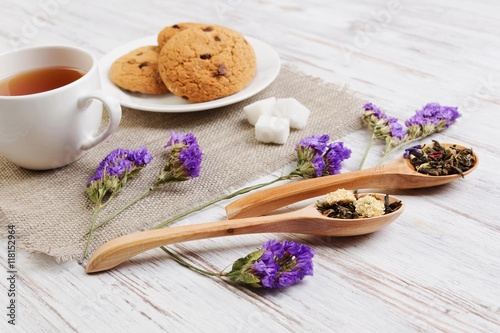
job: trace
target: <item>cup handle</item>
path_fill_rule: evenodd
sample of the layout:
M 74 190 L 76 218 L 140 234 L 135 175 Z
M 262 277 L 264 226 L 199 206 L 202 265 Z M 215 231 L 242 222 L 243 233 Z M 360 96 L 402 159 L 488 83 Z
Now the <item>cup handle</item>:
M 83 150 L 87 150 L 95 146 L 107 138 L 117 129 L 122 117 L 122 110 L 120 105 L 117 99 L 111 96 L 107 95 L 101 90 L 96 91 L 92 92 L 83 98 L 80 102 L 83 107 L 88 106 L 92 101 L 92 99 L 96 99 L 102 102 L 107 111 L 109 115 L 109 121 L 108 125 L 105 130 L 95 136 L 92 137 L 82 144 L 81 149 Z

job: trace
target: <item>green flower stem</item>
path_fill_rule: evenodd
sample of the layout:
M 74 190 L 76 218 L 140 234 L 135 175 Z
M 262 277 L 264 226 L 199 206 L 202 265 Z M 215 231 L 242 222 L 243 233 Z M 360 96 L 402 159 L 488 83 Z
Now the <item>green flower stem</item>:
M 96 203 L 96 207 L 92 216 L 91 225 L 89 231 L 84 235 L 88 237 L 86 245 L 86 246 L 84 250 L 84 254 L 83 258 L 85 259 L 88 253 L 88 250 L 92 239 L 93 231 L 96 229 L 95 224 L 96 223 L 98 214 L 108 205 L 113 198 L 117 192 L 113 192 L 107 199 L 104 203 L 100 202 L 100 201 Z M 98 199 L 102 201 L 102 198 Z
M 83 259 L 87 258 L 88 252 L 92 238 L 95 224 L 99 213 L 104 207 L 106 205 L 99 204 L 95 209 L 92 217 L 90 230 L 89 230 L 88 234 L 88 238 L 86 244 L 83 255 Z
M 421 137 L 414 138 L 404 142 L 396 146 L 391 149 L 385 151 L 382 157 L 376 165 L 377 166 L 381 165 L 389 155 L 393 153 L 395 151 L 406 145 L 422 139 L 426 137 L 427 136 L 419 136 Z
M 373 133 L 372 135 L 365 150 L 364 154 L 362 158 L 358 167 L 358 170 L 361 170 L 365 162 L 368 155 L 369 150 L 370 150 L 373 143 L 375 139 L 375 135 Z
M 165 227 L 182 218 L 193 213 L 201 210 L 209 206 L 224 200 L 230 199 L 239 195 L 241 195 L 260 188 L 270 185 L 282 180 L 291 179 L 294 177 L 293 173 L 286 176 L 282 176 L 273 180 L 268 182 L 247 187 L 222 197 L 220 197 L 204 204 L 198 206 L 180 214 L 173 217 L 155 226 L 151 229 L 157 229 Z
M 136 197 L 124 206 L 112 214 L 107 216 L 106 218 L 90 229 L 87 233 L 88 234 L 92 233 L 95 230 L 101 227 L 119 215 L 124 211 L 142 199 L 146 197 L 159 187 L 153 186 L 152 186 L 142 193 Z
M 375 166 L 378 166 L 382 164 L 390 154 L 391 154 L 396 150 L 403 146 L 403 144 L 396 146 L 389 150 L 385 152 L 384 153 L 380 160 L 379 160 Z M 405 142 L 405 144 L 414 141 L 413 139 L 412 141 Z
M 223 273 L 219 273 L 211 272 L 201 269 L 187 262 L 180 257 L 169 250 L 164 246 L 162 246 L 161 249 L 172 257 L 175 261 L 191 270 L 192 270 L 202 275 L 207 276 L 213 276 L 221 278 L 224 274 Z

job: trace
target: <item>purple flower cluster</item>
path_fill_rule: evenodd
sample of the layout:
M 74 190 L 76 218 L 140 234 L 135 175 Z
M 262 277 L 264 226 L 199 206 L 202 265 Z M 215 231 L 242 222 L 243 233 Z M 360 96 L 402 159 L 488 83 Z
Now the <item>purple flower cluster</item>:
M 297 149 L 301 147 L 305 147 L 313 149 L 317 154 L 322 155 L 326 152 L 327 146 L 327 144 L 330 139 L 329 135 L 325 134 L 321 135 L 313 135 L 300 140 Z
M 326 165 L 325 169 L 327 174 L 331 175 L 340 173 L 341 167 L 341 162 L 346 159 L 348 159 L 351 155 L 351 150 L 344 146 L 344 142 L 333 142 L 328 145 L 327 151 L 325 155 Z
M 408 127 L 415 125 L 421 126 L 428 124 L 432 124 L 436 126 L 444 124 L 444 127 L 448 127 L 454 123 L 455 123 L 456 119 L 461 116 L 459 112 L 457 107 L 441 106 L 440 104 L 433 102 L 434 103 L 429 103 L 422 108 L 422 110 L 417 110 L 414 116 L 407 120 L 404 124 Z
M 365 112 L 366 111 L 373 111 L 373 114 L 378 118 L 382 118 L 384 119 L 388 117 L 374 104 L 372 103 L 368 103 L 364 105 Z
M 112 151 L 104 158 L 96 169 L 94 176 L 89 179 L 88 184 L 95 181 L 104 179 L 105 175 L 115 177 L 119 179 L 123 177 L 125 173 L 133 171 L 135 169 L 143 167 L 150 163 L 153 158 L 145 147 L 141 147 L 136 150 L 123 149 L 119 148 Z
M 380 110 L 377 106 L 372 103 L 368 103 L 364 105 L 365 112 L 363 117 L 365 121 L 370 127 L 375 134 L 380 138 L 385 138 L 386 136 L 393 137 L 398 139 L 402 139 L 406 133 L 397 118 L 392 117 L 388 116 Z
M 377 139 L 385 141 L 385 146 L 382 158 L 379 164 L 393 151 L 405 144 L 419 140 L 431 135 L 442 131 L 454 123 L 461 116 L 457 107 L 442 106 L 438 103 L 432 102 L 424 106 L 421 110 L 417 110 L 413 116 L 405 121 L 406 128 L 405 131 L 396 118 L 389 117 L 373 104 L 369 103 L 364 105 L 364 113 L 362 117 L 363 124 L 367 125 L 372 133 L 372 140 Z M 368 146 L 359 168 L 361 169 L 368 151 L 371 145 L 371 142 Z M 404 156 L 411 154 L 407 151 Z
M 173 180 L 185 180 L 197 177 L 199 176 L 202 159 L 202 151 L 193 133 L 184 134 L 171 131 L 171 137 L 165 146 L 165 148 L 169 148 L 169 156 L 164 171 L 160 177 L 162 182 Z
M 405 131 L 396 118 L 386 116 L 378 107 L 371 103 L 367 103 L 364 107 L 365 111 L 362 117 L 363 121 L 370 129 L 374 138 L 380 139 L 386 141 L 386 146 L 384 156 L 402 144 L 424 138 L 434 133 L 440 132 L 454 123 L 461 116 L 456 107 L 442 106 L 434 101 L 424 106 L 421 110 L 417 110 L 411 118 L 405 121 L 406 128 Z
M 302 139 L 297 146 L 297 169 L 291 174 L 297 174 L 305 178 L 311 178 L 320 177 L 326 175 L 331 175 L 340 173 L 341 165 L 342 161 L 343 161 L 351 156 L 351 150 L 344 146 L 343 142 L 337 142 L 327 143 L 330 139 L 329 135 L 323 134 L 325 135 L 315 135 Z
M 262 250 L 265 250 L 260 259 L 254 262 L 252 266 L 253 274 L 258 277 L 262 286 L 268 288 L 280 288 L 293 285 L 308 275 L 313 276 L 313 266 L 312 259 L 314 256 L 314 251 L 308 246 L 290 241 L 279 242 L 275 240 L 271 240 L 263 244 Z
M 187 146 L 198 145 L 198 143 L 196 137 L 191 133 L 185 134 L 181 133 L 181 132 L 177 133 L 174 131 L 170 131 L 171 136 L 169 140 L 165 146 L 165 148 L 174 146 L 179 144 Z

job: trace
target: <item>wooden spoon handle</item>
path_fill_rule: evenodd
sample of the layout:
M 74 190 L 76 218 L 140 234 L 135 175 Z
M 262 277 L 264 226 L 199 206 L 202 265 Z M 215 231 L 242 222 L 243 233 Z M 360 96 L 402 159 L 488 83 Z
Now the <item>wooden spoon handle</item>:
M 292 213 L 270 216 L 227 221 L 228 220 L 162 229 L 157 229 L 134 233 L 111 240 L 97 249 L 90 258 L 86 268 L 86 273 L 92 273 L 102 271 L 113 268 L 130 258 L 136 255 L 154 248 L 170 244 L 202 239 L 256 233 L 266 233 L 294 231 L 286 229 L 288 224 L 282 222 L 292 219 L 295 215 L 293 211 Z
M 353 189 L 385 187 L 393 174 L 393 168 L 379 167 L 375 168 L 328 176 L 303 180 L 266 189 L 247 195 L 231 203 L 225 208 L 228 219 L 241 218 L 245 218 L 253 216 L 259 216 L 284 206 L 307 199 L 323 195 L 336 190 L 340 188 Z

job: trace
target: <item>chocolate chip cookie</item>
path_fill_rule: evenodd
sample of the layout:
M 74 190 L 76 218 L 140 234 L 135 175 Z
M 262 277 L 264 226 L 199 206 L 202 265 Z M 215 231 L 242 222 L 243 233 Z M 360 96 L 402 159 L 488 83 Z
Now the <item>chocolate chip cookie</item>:
M 159 60 L 159 71 L 164 83 L 171 92 L 178 96 L 193 102 L 203 102 L 218 99 L 235 93 L 241 90 L 250 83 L 256 73 L 256 58 L 253 48 L 241 34 L 228 28 L 215 25 L 206 25 L 199 27 L 189 28 L 176 34 L 168 40 L 160 51 Z
M 158 46 L 145 46 L 136 49 L 124 55 L 113 62 L 110 71 L 110 77 L 111 81 L 121 88 L 133 92 L 155 95 L 166 93 L 168 90 L 160 76 L 158 69 Z

